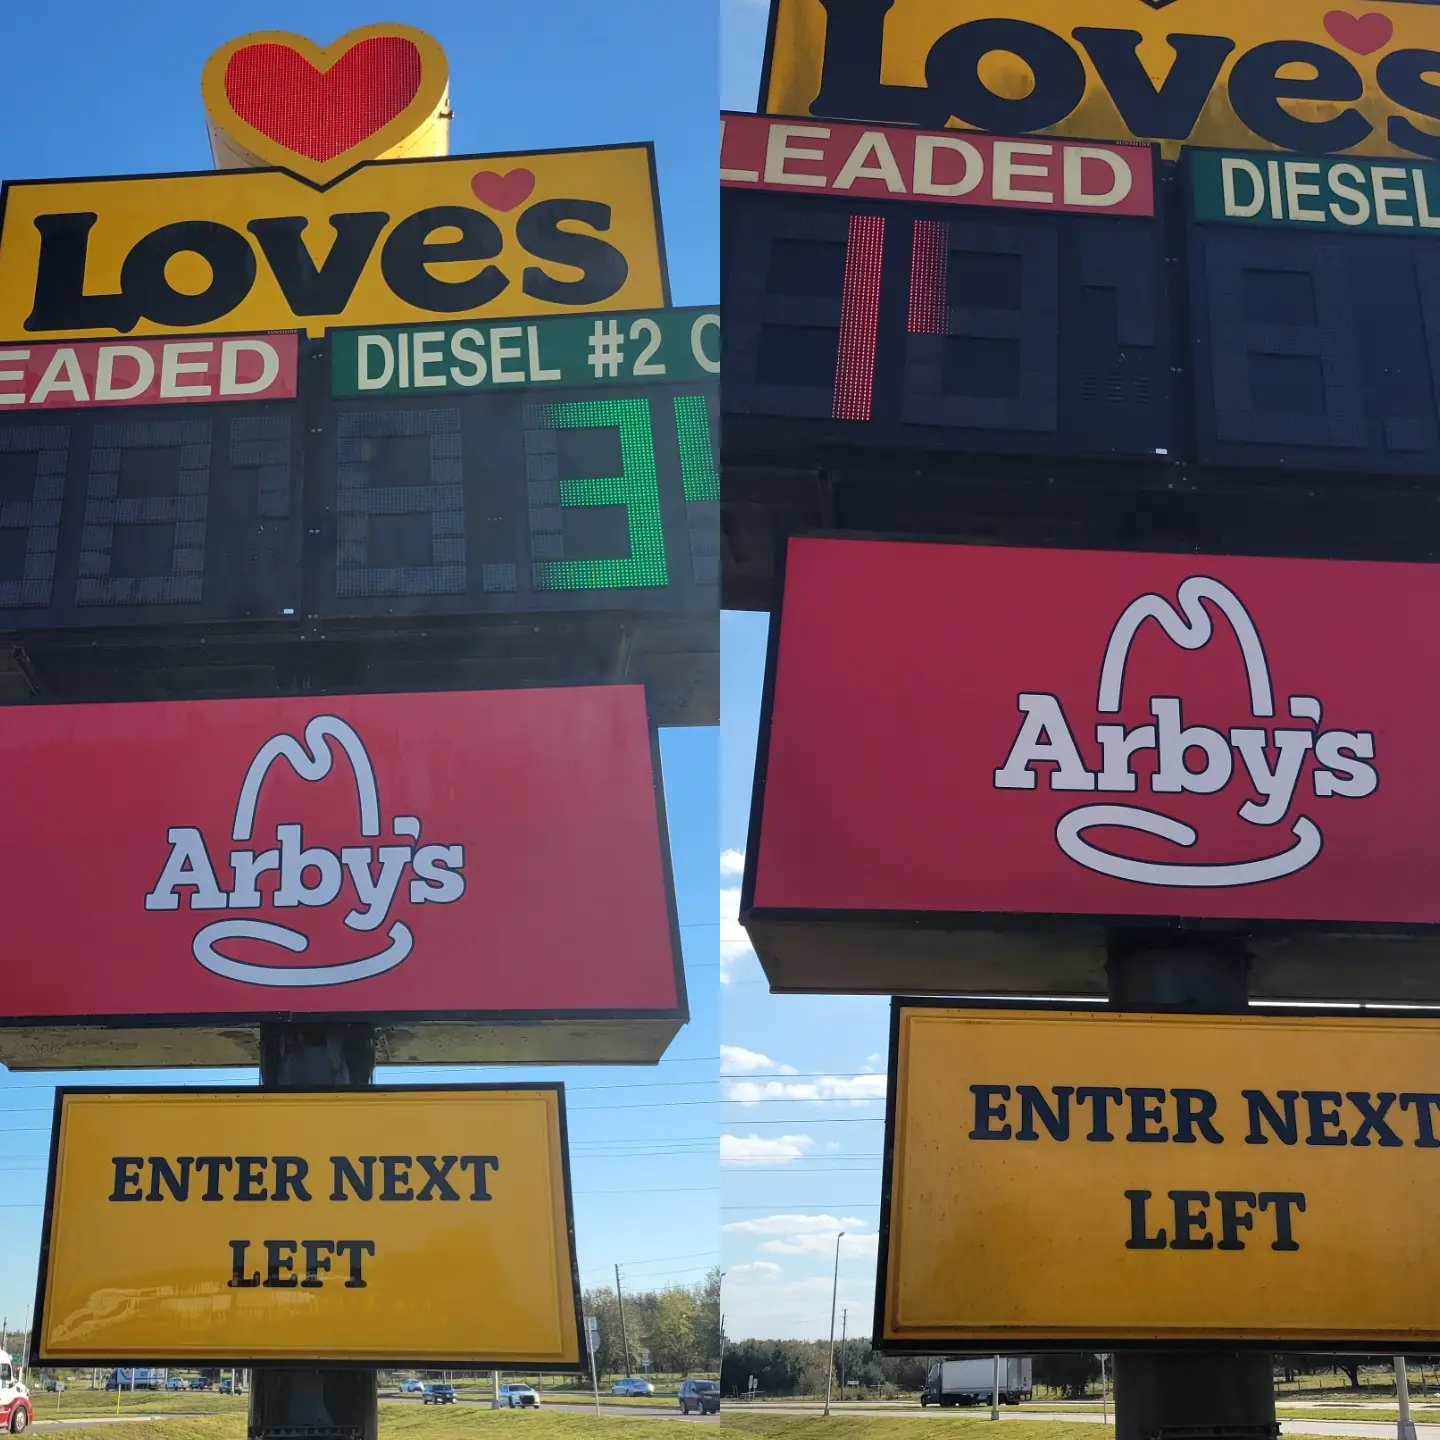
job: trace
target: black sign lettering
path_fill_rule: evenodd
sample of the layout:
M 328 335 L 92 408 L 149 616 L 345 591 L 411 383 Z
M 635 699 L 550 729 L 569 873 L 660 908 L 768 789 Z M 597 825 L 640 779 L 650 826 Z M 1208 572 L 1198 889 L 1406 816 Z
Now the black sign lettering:
M 970 1089 L 975 1098 L 975 1121 L 968 1138 L 980 1140 L 1005 1140 L 1011 1137 L 1011 1127 L 1005 1120 L 1005 1101 L 1009 1099 L 1011 1091 L 1009 1086 L 986 1085 L 970 1085 Z M 996 1121 L 1002 1128 L 997 1128 Z
M 457 1156 L 444 1156 L 437 1167 L 435 1156 L 421 1155 L 416 1157 L 416 1161 L 425 1172 L 426 1182 L 416 1196 L 418 1201 L 426 1201 L 436 1198 L 446 1201 L 459 1201 L 460 1195 L 449 1183 L 447 1177 L 457 1162 Z
M 1146 1207 L 1152 1193 L 1147 1190 L 1126 1190 L 1124 1194 L 1130 1205 L 1131 1226 L 1129 1238 L 1126 1242 L 1126 1249 L 1164 1249 L 1167 1244 L 1167 1236 L 1163 1227 L 1152 1236 L 1148 1233 Z
M 121 1156 L 112 1158 L 114 1169 L 114 1186 L 109 1197 L 111 1201 L 126 1202 L 139 1201 L 144 1199 L 140 1184 L 140 1170 L 144 1163 L 143 1158 L 136 1156 Z
M 349 1255 L 349 1276 L 345 1282 L 346 1288 L 366 1288 L 366 1282 L 362 1273 L 363 1257 L 367 1254 L 371 1256 L 375 1255 L 375 1242 L 366 1240 L 339 1240 L 334 1243 L 334 1250 L 337 1255 Z
M 460 1157 L 460 1170 L 473 1169 L 473 1187 L 471 1199 L 475 1201 L 487 1201 L 491 1199 L 487 1186 L 486 1171 L 491 1170 L 498 1171 L 500 1164 L 499 1158 L 495 1156 L 464 1155 Z
M 1262 1130 L 1262 1120 L 1282 1144 L 1293 1147 L 1298 1141 L 1296 1102 L 1300 1092 L 1291 1090 L 1278 1091 L 1276 1097 L 1284 1106 L 1283 1116 L 1277 1109 L 1273 1100 L 1262 1091 L 1246 1089 L 1241 1092 L 1249 1108 L 1249 1130 L 1245 1143 L 1252 1145 L 1269 1144 L 1269 1138 Z
M 256 219 L 245 227 L 256 239 L 292 312 L 297 316 L 332 315 L 343 313 L 379 236 L 391 217 L 384 212 L 359 212 L 329 217 L 336 234 L 323 264 L 317 267 L 303 238 L 309 219 L 297 216 Z

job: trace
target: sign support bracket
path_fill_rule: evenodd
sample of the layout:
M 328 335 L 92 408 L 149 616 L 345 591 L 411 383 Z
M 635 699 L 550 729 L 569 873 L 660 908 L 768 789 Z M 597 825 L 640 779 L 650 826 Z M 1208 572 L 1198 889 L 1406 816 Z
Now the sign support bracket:
M 1269 1353 L 1179 1350 L 1118 1351 L 1113 1358 L 1116 1440 L 1274 1440 L 1279 1435 L 1274 1396 L 1272 1358 Z M 1112 1009 L 1146 1013 L 1235 1014 L 1247 1010 L 1249 961 L 1243 937 L 1125 929 L 1112 932 L 1107 943 L 1107 992 Z
M 378 1440 L 377 1371 L 358 1368 L 279 1366 L 252 1370 L 247 1440 Z M 309 1088 L 358 1089 L 372 1085 L 377 1045 L 377 1029 L 366 1023 L 305 1023 L 281 1022 L 262 1025 L 260 1039 L 260 1084 L 263 1089 Z

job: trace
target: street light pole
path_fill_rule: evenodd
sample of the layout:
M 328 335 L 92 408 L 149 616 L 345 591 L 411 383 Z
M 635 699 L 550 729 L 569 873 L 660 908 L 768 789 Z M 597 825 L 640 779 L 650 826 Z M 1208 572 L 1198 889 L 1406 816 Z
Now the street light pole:
M 1395 1356 L 1393 1361 L 1398 1403 L 1398 1417 L 1397 1440 L 1416 1440 L 1416 1429 L 1411 1415 L 1406 1364 L 1405 1356 Z
M 999 1414 L 1000 1396 L 999 1392 L 1000 1382 L 1001 1356 L 995 1355 L 993 1364 L 991 1420 L 996 1422 L 1000 1418 Z
M 846 1342 L 848 1330 L 848 1308 L 841 1311 L 840 1375 L 842 1395 L 842 1401 L 845 1397 L 845 1372 Z
M 838 1266 L 840 1251 L 840 1244 L 845 1232 L 841 1231 L 837 1234 L 835 1255 L 834 1278 L 832 1289 L 832 1306 L 830 1330 L 829 1359 L 824 1414 L 829 1417 L 831 1401 L 831 1389 L 834 1372 L 835 1340 L 835 1317 L 838 1298 Z

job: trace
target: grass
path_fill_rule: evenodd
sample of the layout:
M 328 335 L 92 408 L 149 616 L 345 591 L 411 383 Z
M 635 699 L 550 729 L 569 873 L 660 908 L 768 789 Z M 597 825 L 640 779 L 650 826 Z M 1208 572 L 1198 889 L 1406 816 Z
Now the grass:
M 123 1391 L 118 1396 L 113 1392 L 72 1389 L 53 1393 L 34 1388 L 31 1395 L 36 1417 L 43 1420 L 107 1417 L 130 1415 L 245 1415 L 248 1403 L 247 1396 L 225 1396 L 207 1392 Z
M 917 1440 L 916 1420 L 905 1417 L 848 1413 L 830 1415 L 780 1415 L 731 1410 L 723 1412 L 723 1430 L 774 1440 Z M 1033 1421 L 1006 1417 L 1002 1433 L 1004 1440 L 1112 1440 L 1114 1426 L 1088 1425 L 1080 1427 L 1061 1421 Z M 937 1431 L 948 1440 L 989 1440 L 993 1433 L 988 1414 L 963 1416 L 932 1412 L 925 1421 L 925 1435 L 934 1435 Z
M 553 1412 L 492 1411 L 473 1407 L 428 1407 L 383 1400 L 378 1411 L 381 1437 L 408 1440 L 680 1440 L 672 1428 L 675 1422 L 638 1417 L 557 1414 Z M 112 1432 L 98 1425 L 81 1433 L 96 1440 L 108 1431 L 119 1440 L 245 1440 L 246 1420 L 242 1399 L 232 1413 L 221 1415 L 181 1415 L 149 1423 L 137 1421 Z

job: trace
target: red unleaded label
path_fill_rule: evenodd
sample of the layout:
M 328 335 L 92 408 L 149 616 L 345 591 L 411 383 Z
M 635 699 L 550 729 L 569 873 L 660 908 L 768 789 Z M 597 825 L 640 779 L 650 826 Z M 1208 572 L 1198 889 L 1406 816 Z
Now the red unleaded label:
M 791 192 L 928 201 L 936 203 L 1103 214 L 1150 215 L 1154 214 L 1154 153 L 1150 147 L 1032 137 L 1008 139 L 970 131 L 928 132 L 825 121 L 780 119 L 730 112 L 722 117 L 721 178 L 723 186 Z
M 296 394 L 297 335 L 286 332 L 244 336 L 0 345 L 0 407 L 35 409 L 293 398 Z
M 1155 211 L 1155 154 L 1149 145 L 1106 145 L 1102 141 L 1056 140 L 1035 135 L 1016 141 L 968 130 L 925 131 L 814 120 L 773 120 L 765 115 L 726 114 L 720 120 L 720 184 L 747 190 L 785 190 L 797 194 L 850 194 L 866 200 L 927 200 L 941 204 L 983 204 L 1021 210 L 1067 210 L 1085 215 L 1153 215 Z

